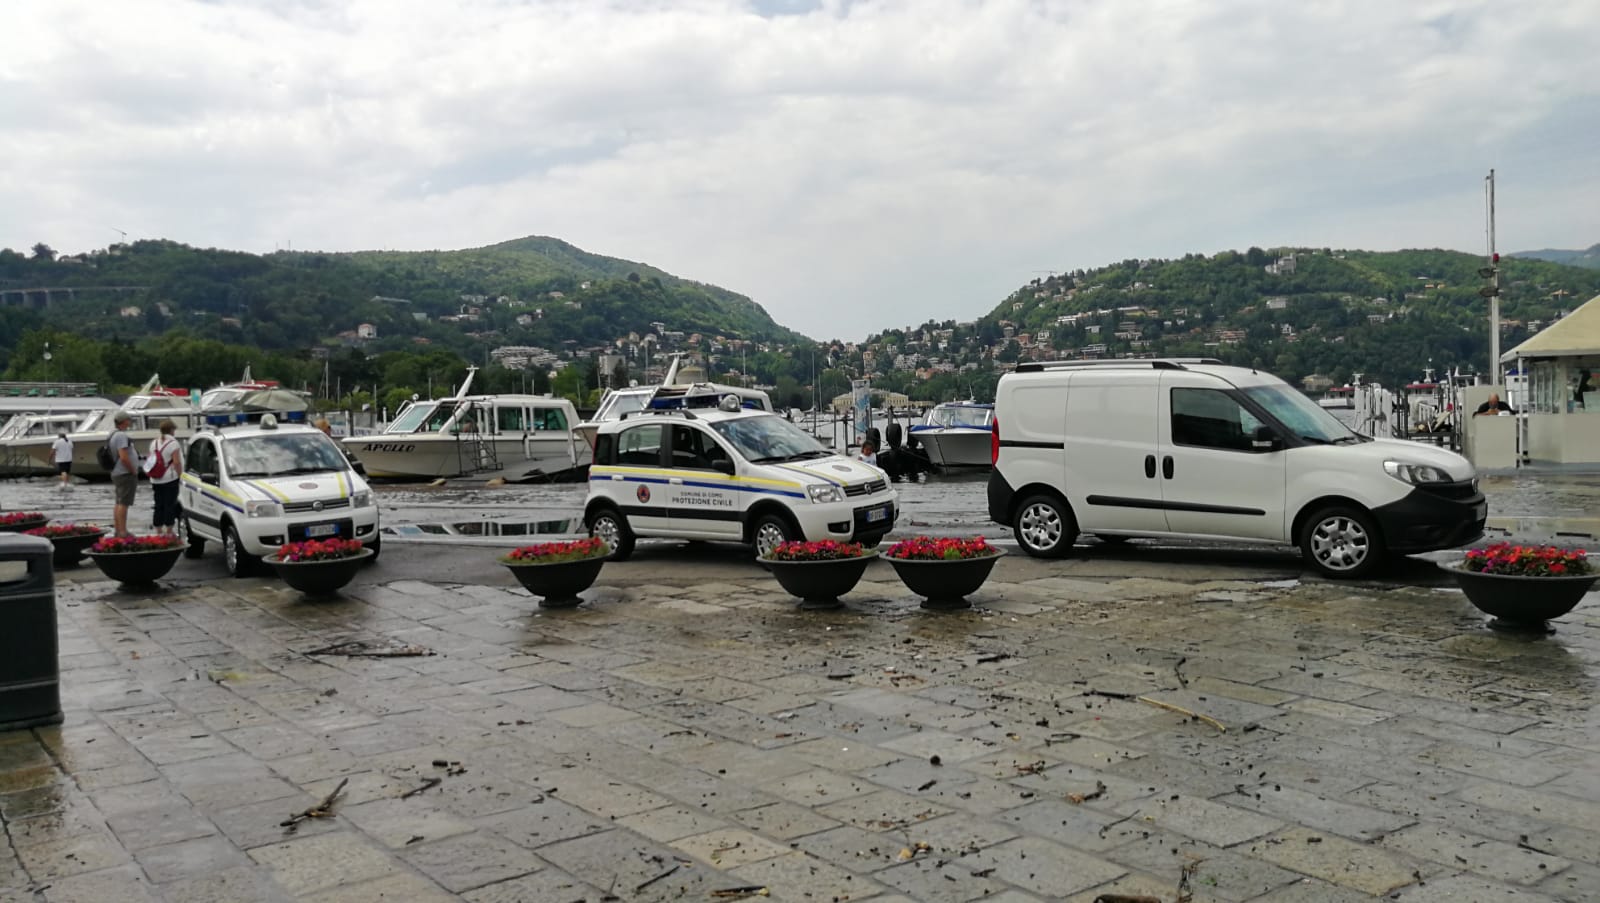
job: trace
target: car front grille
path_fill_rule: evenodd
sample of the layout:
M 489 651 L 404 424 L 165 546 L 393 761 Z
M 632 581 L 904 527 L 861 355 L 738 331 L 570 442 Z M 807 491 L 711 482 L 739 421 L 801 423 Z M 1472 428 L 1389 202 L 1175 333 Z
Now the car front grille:
M 332 499 L 320 501 L 320 509 L 317 507 L 319 502 L 300 502 L 284 503 L 283 508 L 286 513 L 303 513 L 321 510 L 324 511 L 348 508 L 350 504 L 350 499 Z
M 1455 500 L 1467 500 L 1472 499 L 1478 495 L 1479 491 L 1476 480 L 1445 483 L 1419 483 L 1417 488 L 1443 498 Z
M 875 494 L 887 489 L 887 480 L 872 480 L 866 482 L 846 486 L 844 491 L 847 497 L 852 497 Z

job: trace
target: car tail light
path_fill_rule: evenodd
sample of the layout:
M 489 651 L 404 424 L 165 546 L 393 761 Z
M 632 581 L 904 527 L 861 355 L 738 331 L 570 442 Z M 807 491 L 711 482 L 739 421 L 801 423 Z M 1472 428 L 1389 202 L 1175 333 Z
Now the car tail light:
M 991 423 L 991 466 L 997 466 L 1000 447 L 1000 422 L 996 416 Z

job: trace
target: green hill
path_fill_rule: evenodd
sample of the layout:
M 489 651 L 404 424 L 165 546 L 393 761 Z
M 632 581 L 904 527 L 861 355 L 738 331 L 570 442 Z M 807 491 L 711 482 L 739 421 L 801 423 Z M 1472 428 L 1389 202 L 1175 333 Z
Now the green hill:
M 1510 256 L 1521 258 L 1531 258 L 1573 266 L 1596 269 L 1600 269 L 1600 243 L 1585 250 L 1544 249 L 1532 251 L 1518 252 Z
M 1425 367 L 1484 370 L 1489 358 L 1488 301 L 1480 296 L 1482 257 L 1444 250 L 1381 252 L 1256 248 L 1169 260 L 1136 260 L 1034 280 L 1016 291 L 976 325 L 982 338 L 1004 337 L 1005 328 L 1034 338 L 1045 329 L 1057 354 L 1074 356 L 1103 344 L 1102 356 L 1136 353 L 1218 357 L 1234 363 L 1263 367 L 1292 380 L 1316 373 L 1343 382 L 1356 372 L 1391 384 L 1417 378 Z M 1523 258 L 1502 259 L 1502 350 L 1509 349 L 1565 311 L 1600 293 L 1600 271 Z M 1039 355 L 1017 344 L 996 357 Z
M 138 338 L 179 326 L 198 336 L 274 350 L 303 349 L 327 342 L 365 322 L 374 326 L 378 337 L 369 351 L 414 347 L 418 338 L 481 360 L 483 348 L 498 344 L 594 346 L 661 322 L 667 329 L 782 342 L 804 341 L 800 335 L 775 323 L 759 305 L 738 293 L 680 278 L 645 264 L 592 254 L 553 238 L 531 237 L 482 248 L 455 251 L 334 253 L 282 252 L 266 255 L 192 247 L 169 241 L 141 241 L 67 258 L 0 250 L 0 289 L 50 287 L 85 289 L 68 298 L 57 294 L 39 315 L 45 327 L 71 327 L 91 339 Z M 93 288 L 107 286 L 137 287 L 119 294 Z M 140 307 L 138 318 L 119 315 L 126 307 Z M 463 317 L 444 324 L 439 317 Z

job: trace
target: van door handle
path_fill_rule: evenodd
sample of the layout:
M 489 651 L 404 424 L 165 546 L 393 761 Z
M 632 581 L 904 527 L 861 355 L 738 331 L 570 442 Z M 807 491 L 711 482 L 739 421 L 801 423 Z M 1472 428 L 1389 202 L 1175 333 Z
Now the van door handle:
M 684 481 L 680 478 L 673 477 L 675 478 L 669 478 L 669 484 L 674 485 L 682 485 Z
M 1167 479 L 1172 479 L 1174 471 L 1174 462 L 1172 456 L 1163 456 L 1162 467 L 1163 477 Z
M 1156 471 L 1156 459 L 1154 455 L 1147 455 L 1144 460 L 1144 470 L 1147 478 L 1154 478 Z

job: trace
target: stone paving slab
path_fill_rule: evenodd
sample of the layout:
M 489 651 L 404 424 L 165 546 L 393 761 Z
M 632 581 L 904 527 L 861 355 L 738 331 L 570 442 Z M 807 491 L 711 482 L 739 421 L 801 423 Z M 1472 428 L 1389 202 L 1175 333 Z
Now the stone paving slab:
M 1600 600 L 1592 596 L 1545 637 L 1498 634 L 1423 567 L 1368 584 L 1299 579 L 1282 556 L 1147 556 L 1137 551 L 1056 562 L 1004 559 L 969 611 L 927 612 L 881 567 L 836 611 L 804 612 L 747 560 L 611 563 L 577 610 L 541 611 L 496 568 L 478 579 L 420 580 L 416 556 L 474 554 L 414 545 L 402 579 L 373 567 L 339 597 L 311 603 L 271 580 L 169 579 L 159 591 L 129 595 L 80 568 L 58 579 L 64 725 L 0 734 L 0 899 L 24 901 L 554 901 L 711 899 L 717 889 L 761 886 L 772 900 L 1083 902 L 1117 892 L 1174 901 L 1181 869 L 1192 863 L 1193 902 L 1340 903 L 1381 895 L 1401 900 L 1592 900 L 1600 883 Z M 377 658 L 306 654 L 348 640 L 425 646 L 433 655 Z M 280 824 L 344 784 L 334 811 L 288 831 Z

